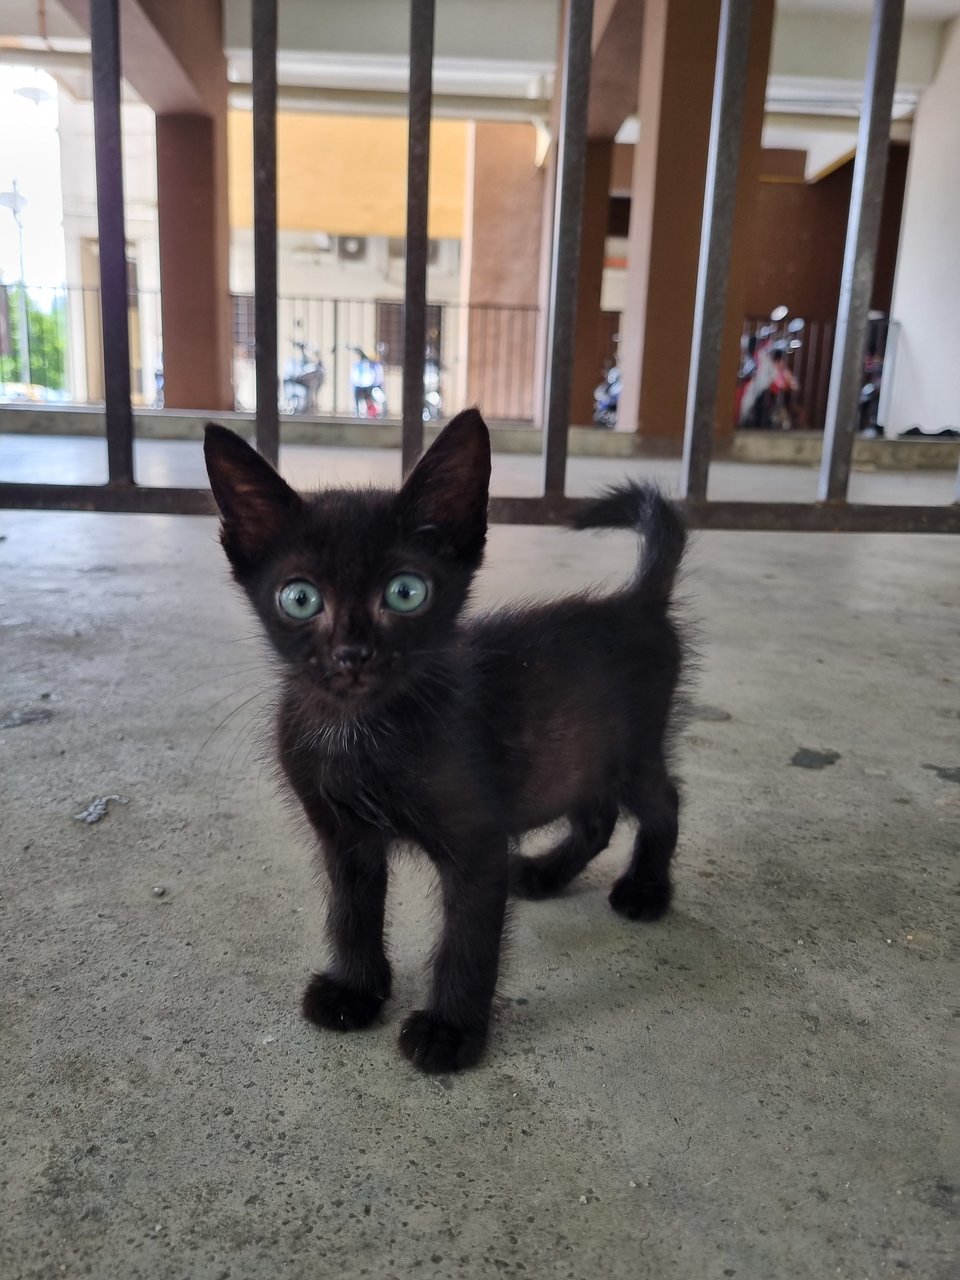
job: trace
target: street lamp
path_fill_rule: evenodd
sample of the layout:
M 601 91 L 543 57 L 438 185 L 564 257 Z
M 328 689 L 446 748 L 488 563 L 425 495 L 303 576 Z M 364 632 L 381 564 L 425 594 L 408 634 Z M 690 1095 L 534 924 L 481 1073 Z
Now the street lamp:
M 27 203 L 26 199 L 19 193 L 17 181 L 13 179 L 11 191 L 0 193 L 0 205 L 10 208 L 17 226 L 19 247 L 19 272 L 20 276 L 19 289 L 20 367 L 21 379 L 25 386 L 30 385 L 30 362 L 24 255 L 23 226 L 20 214 Z

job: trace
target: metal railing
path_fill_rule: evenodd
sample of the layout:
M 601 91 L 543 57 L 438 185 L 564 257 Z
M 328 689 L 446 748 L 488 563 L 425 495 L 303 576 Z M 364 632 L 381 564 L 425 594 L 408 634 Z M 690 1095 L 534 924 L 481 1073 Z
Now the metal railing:
M 406 322 L 406 305 L 399 299 L 336 299 L 313 297 L 280 297 L 277 303 L 281 412 L 313 412 L 320 416 L 365 416 L 356 396 L 358 362 L 363 355 L 382 366 L 385 417 L 402 417 Z M 477 403 L 489 419 L 514 422 L 532 422 L 534 414 L 533 388 L 539 311 L 536 307 L 511 307 L 443 302 L 425 304 L 426 338 L 420 354 L 420 386 L 413 380 L 417 412 L 446 417 L 462 404 Z M 237 409 L 252 410 L 256 407 L 255 364 L 255 327 L 242 324 L 242 317 L 253 317 L 253 296 L 235 295 L 233 379 Z M 292 383 L 301 354 L 312 363 L 322 362 L 323 376 L 312 406 L 307 408 Z M 436 413 L 436 404 L 425 406 L 425 392 L 435 370 L 442 414 Z
M 314 296 L 281 296 L 276 300 L 279 351 L 276 378 L 280 411 L 327 417 L 360 416 L 354 383 L 358 356 L 361 351 L 384 366 L 385 417 L 400 418 L 405 312 L 403 300 L 392 298 L 334 298 Z M 428 381 L 436 371 L 444 417 L 460 404 L 477 403 L 492 420 L 531 423 L 534 415 L 533 391 L 539 308 L 443 302 L 427 304 L 427 341 L 424 364 Z M 0 356 L 0 401 L 45 404 L 99 405 L 104 403 L 104 361 L 100 287 L 96 286 L 27 287 L 29 372 L 23 368 L 19 286 L 0 286 L 0 308 L 6 295 L 11 354 Z M 163 335 L 159 289 L 129 289 L 127 297 L 131 390 L 134 405 L 163 408 Z M 256 409 L 256 335 L 254 294 L 233 294 L 232 378 L 235 409 L 250 412 Z M 324 369 L 318 388 L 307 398 L 291 387 L 303 349 L 303 363 L 320 362 Z M 429 416 L 439 416 L 433 403 Z
M 20 308 L 11 301 L 19 295 L 20 285 L 0 286 L 0 306 L 6 294 L 10 354 L 0 356 L 0 401 L 26 401 L 40 403 L 103 404 L 105 397 L 101 286 L 97 285 L 57 286 L 26 286 L 28 342 L 23 360 L 23 320 Z M 150 405 L 155 401 L 162 349 L 160 291 L 131 288 L 127 290 L 127 306 L 131 395 L 135 405 Z
M 722 0 L 684 445 L 681 499 L 693 528 L 960 532 L 960 504 L 939 507 L 854 505 L 846 501 L 884 177 L 904 0 L 876 0 L 853 184 L 817 503 L 714 502 L 707 496 L 739 154 L 752 0 Z M 109 483 L 101 487 L 0 483 L 0 505 L 33 508 L 192 513 L 214 510 L 207 490 L 138 487 L 134 480 L 132 419 L 120 127 L 120 49 L 119 0 L 90 0 Z M 518 523 L 548 523 L 568 518 L 579 504 L 565 494 L 574 323 L 578 273 L 594 0 L 565 0 L 561 45 L 559 121 L 544 386 L 543 494 L 537 498 L 493 498 L 489 509 L 493 520 Z M 276 463 L 279 448 L 276 182 L 277 0 L 252 0 L 257 445 L 262 455 Z M 403 468 L 406 472 L 423 447 L 421 392 L 427 335 L 424 285 L 433 37 L 435 0 L 411 0 L 408 188 L 403 401 Z

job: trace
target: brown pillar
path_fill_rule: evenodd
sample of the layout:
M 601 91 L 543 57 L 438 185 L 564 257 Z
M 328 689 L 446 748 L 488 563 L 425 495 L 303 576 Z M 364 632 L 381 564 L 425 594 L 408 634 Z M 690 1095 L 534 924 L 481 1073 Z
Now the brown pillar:
M 467 401 L 479 403 L 484 413 L 493 418 L 524 420 L 533 417 L 540 242 L 544 173 L 536 166 L 536 131 L 532 125 L 480 121 L 473 128 L 472 180 L 469 243 L 465 249 L 470 261 L 463 263 L 467 279 Z
M 678 453 L 682 442 L 705 173 L 719 16 L 719 0 L 684 1 L 648 0 L 645 6 L 639 92 L 640 137 L 634 154 L 626 301 L 622 322 L 619 355 L 623 376 L 618 429 L 637 430 L 647 445 Z
M 162 325 L 166 407 L 211 410 L 233 409 L 234 402 L 231 376 L 232 326 L 228 274 L 229 233 L 226 172 L 226 111 L 218 117 L 207 115 L 158 115 L 156 122 Z
M 598 318 L 600 312 L 603 271 L 610 202 L 609 194 L 613 151 L 613 139 L 590 139 L 587 146 L 580 261 L 574 345 L 571 403 L 571 425 L 587 425 L 591 423 L 593 411 L 593 391 L 603 374 Z
M 636 430 L 651 450 L 679 454 L 683 435 L 719 16 L 719 0 L 676 1 L 646 0 L 641 64 L 639 109 L 641 132 L 634 159 L 626 307 L 621 326 L 620 359 L 624 380 L 620 403 L 620 429 Z M 743 146 L 717 417 L 723 430 L 730 431 L 743 295 L 758 171 L 763 105 L 773 8 L 772 0 L 756 5 L 749 63 Z

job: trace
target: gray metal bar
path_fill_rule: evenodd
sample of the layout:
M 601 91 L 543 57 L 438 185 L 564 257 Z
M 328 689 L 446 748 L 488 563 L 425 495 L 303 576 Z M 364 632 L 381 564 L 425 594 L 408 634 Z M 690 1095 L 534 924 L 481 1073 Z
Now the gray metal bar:
M 426 340 L 426 288 L 428 245 L 428 195 L 433 53 L 434 48 L 435 0 L 410 0 L 410 60 L 407 195 L 402 416 L 402 470 L 405 477 L 415 464 L 423 449 L 423 386 Z
M 960 505 L 940 506 L 900 506 L 839 503 L 688 502 L 683 508 L 691 528 L 715 530 L 784 532 L 895 533 L 960 534 Z
M 677 505 L 690 529 L 754 532 L 823 532 L 960 534 L 960 502 L 945 506 L 899 506 L 863 504 L 680 501 Z M 493 498 L 490 503 L 490 518 L 494 523 L 537 524 L 566 523 L 585 501 L 561 496 L 539 498 Z
M 176 515 L 215 514 L 217 509 L 210 490 L 154 487 L 127 483 L 100 485 L 75 485 L 0 483 L 0 508 L 31 510 L 53 510 Z
M 852 450 L 856 430 L 858 398 L 863 378 L 863 364 L 887 162 L 892 107 L 902 29 L 904 0 L 876 0 L 865 76 L 864 97 L 853 175 L 842 277 L 817 497 L 823 501 L 842 502 L 846 499 Z
M 101 309 L 103 344 L 105 407 L 109 479 L 111 484 L 133 484 L 134 474 L 129 338 L 128 293 L 121 139 L 120 30 L 118 0 L 91 0 L 90 16 Z
M 752 0 L 722 0 L 709 144 L 686 412 L 681 485 L 681 494 L 699 500 L 706 498 L 717 403 L 717 393 L 741 147 L 743 111 L 753 5 Z
M 677 503 L 691 529 L 758 531 L 960 534 L 960 502 L 945 506 L 898 506 L 821 503 L 703 502 Z M 68 485 L 0 483 L 0 509 L 88 511 L 198 515 L 217 513 L 209 490 L 151 487 L 132 484 L 108 485 Z M 490 517 L 495 523 L 547 525 L 567 522 L 586 500 L 554 495 L 541 498 L 494 497 L 490 504 Z
M 253 0 L 252 15 L 254 220 L 256 439 L 258 451 L 273 465 L 277 466 L 279 450 L 277 303 L 277 180 L 276 176 L 277 46 L 277 0 Z
M 562 41 L 561 100 L 549 298 L 543 454 L 543 479 L 545 495 L 563 495 L 565 484 L 571 393 L 572 367 L 580 257 L 583 195 L 587 140 L 586 129 L 592 49 L 593 0 L 566 0 Z

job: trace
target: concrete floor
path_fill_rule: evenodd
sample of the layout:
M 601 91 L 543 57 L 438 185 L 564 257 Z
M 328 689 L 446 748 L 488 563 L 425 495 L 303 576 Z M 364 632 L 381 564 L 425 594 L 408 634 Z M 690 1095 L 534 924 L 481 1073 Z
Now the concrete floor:
M 348 1039 L 320 1033 L 297 1016 L 301 984 L 321 959 L 322 901 L 301 827 L 278 798 L 256 742 L 270 694 L 252 624 L 230 586 L 211 519 L 0 512 L 0 964 L 0 1277 L 176 1278 L 525 1276 L 683 1280 L 910 1276 L 945 1279 L 957 1244 L 944 1094 L 952 888 L 960 833 L 960 545 L 934 537 L 710 534 L 696 538 L 684 589 L 704 658 L 694 698 L 701 708 L 681 751 L 686 790 L 674 912 L 658 926 L 632 925 L 610 912 L 604 895 L 627 851 L 626 829 L 564 900 L 517 906 L 489 1061 L 463 1078 L 420 1077 L 396 1053 L 399 1013 L 419 1001 L 433 921 L 427 869 L 399 865 L 391 897 L 391 941 L 398 990 L 382 1027 Z M 621 577 L 634 560 L 632 539 L 496 527 L 479 595 L 483 604 Z M 291 474 L 361 478 L 395 475 L 396 457 L 288 451 Z M 724 468 L 717 485 L 790 497 L 806 472 Z M 874 500 L 942 501 L 938 478 L 860 476 Z M 149 464 L 160 481 L 200 482 L 197 446 L 150 445 Z M 575 492 L 640 465 L 583 460 L 571 468 Z M 521 457 L 497 463 L 500 491 L 525 492 L 537 464 Z M 95 796 L 125 796 L 96 826 L 74 820 Z M 0 440 L 3 474 L 30 463 Z M 47 478 L 67 479 L 53 443 Z

